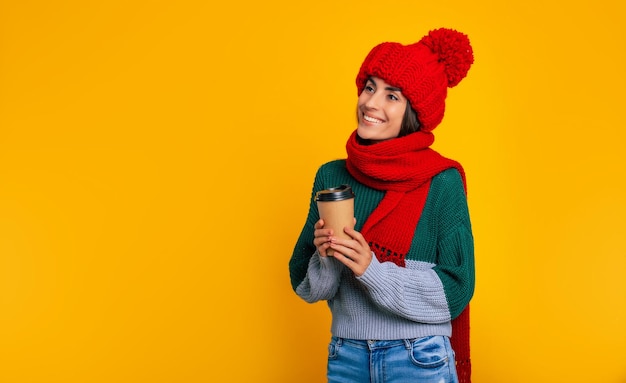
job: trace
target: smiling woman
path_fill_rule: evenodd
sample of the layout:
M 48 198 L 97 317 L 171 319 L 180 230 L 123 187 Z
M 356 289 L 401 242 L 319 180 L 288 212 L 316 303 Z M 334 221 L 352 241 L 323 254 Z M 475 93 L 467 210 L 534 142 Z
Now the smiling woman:
M 427 382 L 470 383 L 468 304 L 474 293 L 474 258 L 473 237 L 465 192 L 465 173 L 459 163 L 441 156 L 430 147 L 434 140 L 432 130 L 442 121 L 448 87 L 455 86 L 467 73 L 474 59 L 468 37 L 454 30 L 441 28 L 432 31 L 415 44 L 382 43 L 371 50 L 361 67 L 356 80 L 358 94 L 357 111 L 358 126 L 347 141 L 347 159 L 329 162 L 318 169 L 312 194 L 340 185 L 351 185 L 355 195 L 354 205 L 355 227 L 342 228 L 347 237 L 325 226 L 312 197 L 308 216 L 290 260 L 291 283 L 296 293 L 307 302 L 327 301 L 332 314 L 332 321 L 327 370 L 328 382 L 403 382 L 411 380 Z

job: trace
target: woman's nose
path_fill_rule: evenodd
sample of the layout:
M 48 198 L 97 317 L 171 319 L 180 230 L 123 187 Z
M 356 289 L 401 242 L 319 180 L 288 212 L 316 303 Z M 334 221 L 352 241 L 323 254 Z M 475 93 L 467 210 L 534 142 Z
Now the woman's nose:
M 374 92 L 374 93 L 370 95 L 369 99 L 366 101 L 365 106 L 371 109 L 378 109 L 380 105 L 380 95 L 378 92 Z

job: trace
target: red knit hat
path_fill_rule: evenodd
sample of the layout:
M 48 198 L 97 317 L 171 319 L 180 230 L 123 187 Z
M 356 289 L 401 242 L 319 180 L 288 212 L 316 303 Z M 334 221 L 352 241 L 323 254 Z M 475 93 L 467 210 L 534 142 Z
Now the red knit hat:
M 472 48 L 467 35 L 451 29 L 441 28 L 431 31 L 418 42 L 410 45 L 404 45 L 394 42 L 385 42 L 378 45 L 371 50 L 362 65 L 356 79 L 358 94 L 362 92 L 369 77 L 378 77 L 393 86 L 400 88 L 404 96 L 409 100 L 411 105 L 416 112 L 422 131 L 431 131 L 442 121 L 444 113 L 447 88 L 456 86 L 466 75 L 474 60 Z

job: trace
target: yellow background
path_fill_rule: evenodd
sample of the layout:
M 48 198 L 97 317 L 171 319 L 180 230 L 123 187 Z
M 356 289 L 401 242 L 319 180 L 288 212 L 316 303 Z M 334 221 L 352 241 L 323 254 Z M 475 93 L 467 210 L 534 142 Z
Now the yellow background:
M 626 15 L 619 0 L 563 2 L 538 1 L 315 1 L 11 1 L 0 1 L 0 382 L 323 382 L 330 316 L 324 304 L 307 305 L 290 290 L 287 263 L 306 214 L 314 172 L 322 162 L 345 156 L 344 142 L 354 127 L 355 90 L 354 77 L 369 48 L 384 40 L 412 43 L 433 28 L 447 26 L 469 34 L 477 60 L 466 79 L 449 92 L 445 121 L 436 130 L 435 149 L 462 162 L 468 175 L 469 199 L 476 241 L 477 287 L 472 306 L 474 382 L 575 382 L 626 383 L 625 117 Z

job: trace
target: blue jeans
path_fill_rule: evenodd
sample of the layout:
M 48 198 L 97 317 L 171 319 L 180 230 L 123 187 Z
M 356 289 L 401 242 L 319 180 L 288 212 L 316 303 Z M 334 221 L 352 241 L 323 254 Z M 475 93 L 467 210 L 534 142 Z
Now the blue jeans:
M 458 383 L 454 357 L 449 338 L 444 336 L 432 336 L 416 339 L 380 341 L 372 340 L 355 340 L 333 337 L 329 346 L 327 377 L 329 383 Z

